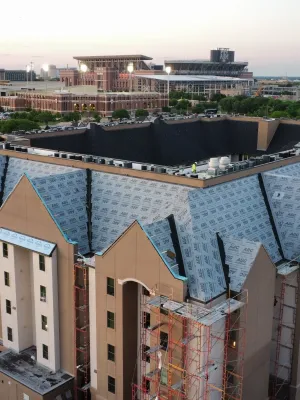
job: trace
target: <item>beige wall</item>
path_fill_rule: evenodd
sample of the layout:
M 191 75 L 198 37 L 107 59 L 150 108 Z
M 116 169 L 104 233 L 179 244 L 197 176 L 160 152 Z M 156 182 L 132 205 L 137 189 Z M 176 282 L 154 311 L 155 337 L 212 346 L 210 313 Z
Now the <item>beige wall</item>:
M 30 400 L 54 400 L 57 395 L 62 394 L 69 390 L 73 391 L 73 384 L 74 386 L 73 380 L 66 383 L 58 388 L 43 396 L 35 392 L 23 385 L 19 383 L 2 373 L 0 373 L 0 400 L 24 400 L 23 394 L 27 394 Z
M 268 121 L 264 120 L 260 120 L 258 124 L 257 150 L 267 150 L 279 125 L 280 121 L 281 120 L 274 120 Z
M 0 210 L 1 227 L 2 227 L 57 244 L 58 284 L 59 316 L 61 355 L 61 368 L 65 370 L 69 373 L 74 374 L 74 331 L 73 276 L 74 254 L 74 246 L 68 243 L 64 238 L 31 185 L 27 178 L 24 175 L 13 192 L 9 197 Z
M 134 332 L 137 327 L 132 328 L 129 322 L 136 324 L 135 317 L 127 317 L 131 310 L 124 309 L 124 293 L 129 292 L 131 297 L 126 303 L 133 301 L 135 294 L 134 284 L 131 289 L 124 280 L 140 282 L 150 289 L 162 294 L 172 296 L 174 300 L 183 301 L 185 296 L 186 286 L 184 282 L 174 278 L 149 240 L 139 225 L 136 221 L 102 256 L 96 256 L 96 310 L 97 338 L 97 368 L 98 372 L 97 383 L 97 392 L 92 389 L 93 399 L 121 399 L 125 398 L 123 390 L 131 387 L 132 367 L 134 360 L 127 358 L 123 359 L 125 344 L 129 345 L 130 339 L 123 331 L 123 325 Z M 107 277 L 115 278 L 115 296 L 106 295 L 106 281 Z M 116 363 L 107 361 L 107 343 L 113 344 L 116 348 Z M 107 392 L 107 378 L 108 374 L 116 378 L 116 395 Z M 115 312 L 115 329 L 107 328 L 107 311 Z M 124 377 L 130 381 L 124 381 Z
M 248 290 L 247 322 L 246 325 L 246 341 L 244 369 L 243 400 L 264 400 L 268 398 L 268 388 L 270 365 L 270 358 L 272 334 L 273 312 L 275 286 L 276 270 L 274 265 L 263 247 L 261 247 L 245 282 L 244 289 Z

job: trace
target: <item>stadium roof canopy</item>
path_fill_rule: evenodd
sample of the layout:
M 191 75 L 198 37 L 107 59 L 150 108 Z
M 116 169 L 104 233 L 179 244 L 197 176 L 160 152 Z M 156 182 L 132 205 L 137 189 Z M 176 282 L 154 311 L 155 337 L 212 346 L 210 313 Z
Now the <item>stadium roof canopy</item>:
M 198 81 L 196 82 L 203 81 L 234 81 L 239 82 L 248 81 L 248 79 L 244 79 L 232 77 L 219 76 L 209 75 L 169 75 L 169 79 L 167 74 L 156 75 L 152 75 L 148 74 L 150 75 L 136 75 L 137 78 L 141 77 L 142 78 L 146 78 L 165 81 L 169 80 L 171 82 L 193 81 Z
M 108 55 L 102 56 L 98 55 L 100 56 L 76 56 L 72 57 L 76 60 L 83 61 L 89 60 L 92 61 L 92 60 L 105 59 L 122 59 L 129 60 L 127 59 L 138 60 L 152 60 L 152 58 L 144 55 Z
M 214 62 L 207 60 L 193 59 L 195 60 L 165 60 L 165 64 L 175 63 L 190 64 L 209 64 L 216 65 L 221 64 L 221 62 Z M 247 66 L 249 62 L 245 62 L 241 61 L 242 62 L 230 62 L 222 63 L 223 64 L 227 66 L 228 65 L 240 65 Z

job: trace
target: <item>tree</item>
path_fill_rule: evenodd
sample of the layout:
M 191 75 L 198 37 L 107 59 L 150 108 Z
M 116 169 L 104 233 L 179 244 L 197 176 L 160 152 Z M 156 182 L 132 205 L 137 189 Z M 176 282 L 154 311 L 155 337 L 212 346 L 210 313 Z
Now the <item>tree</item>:
M 164 106 L 163 108 L 162 106 L 162 111 L 166 113 L 167 113 L 171 112 L 171 108 L 166 106 Z
M 129 112 L 125 109 L 118 109 L 120 110 L 115 110 L 112 115 L 113 118 L 116 119 L 129 119 L 130 117 Z
M 218 93 L 216 93 L 212 95 L 210 99 L 212 100 L 210 101 L 218 102 L 219 104 L 220 100 L 224 99 L 222 98 L 226 98 L 226 96 L 224 94 Z
M 0 106 L 0 112 L 4 112 L 4 110 L 2 106 Z
M 99 123 L 101 121 L 101 117 L 99 113 L 95 112 L 94 111 L 93 117 L 95 122 Z
M 171 107 L 175 107 L 177 105 L 178 101 L 177 99 L 171 99 L 169 100 L 169 104 Z
M 5 133 L 10 133 L 13 131 L 19 130 L 23 130 L 28 131 L 33 129 L 37 129 L 41 128 L 39 126 L 36 122 L 24 119 L 9 119 L 11 120 L 0 121 L 0 132 Z
M 271 115 L 272 118 L 277 118 L 288 117 L 288 113 L 285 111 L 273 111 Z
M 70 113 L 64 114 L 63 117 L 63 121 L 68 122 L 78 122 L 81 118 L 81 114 L 77 112 L 72 112 Z
M 206 108 L 207 107 L 203 104 L 200 103 L 198 104 L 194 107 L 192 108 L 192 112 L 195 113 L 200 114 L 204 112 Z
M 44 111 L 46 112 L 41 112 L 38 116 L 38 120 L 41 122 L 46 124 L 47 126 L 50 121 L 55 121 L 56 119 L 55 115 L 48 111 Z
M 149 112 L 147 110 L 143 109 L 137 109 L 135 112 L 135 116 L 136 118 L 141 117 L 145 117 L 149 116 Z
M 181 110 L 186 112 L 187 111 L 190 106 L 191 108 L 191 104 L 188 100 L 184 99 L 180 99 L 182 100 L 179 100 L 175 108 L 178 110 Z

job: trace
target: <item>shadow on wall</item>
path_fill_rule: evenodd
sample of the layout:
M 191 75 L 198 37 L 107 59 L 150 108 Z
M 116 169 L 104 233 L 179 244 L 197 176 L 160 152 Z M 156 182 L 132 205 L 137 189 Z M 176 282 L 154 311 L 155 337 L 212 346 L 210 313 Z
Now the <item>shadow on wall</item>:
M 231 154 L 257 154 L 257 144 L 258 122 L 225 121 L 198 121 L 173 124 L 168 124 L 163 121 L 159 121 L 149 125 L 113 130 L 104 130 L 101 126 L 92 124 L 90 129 L 75 138 L 70 134 L 59 137 L 37 138 L 31 141 L 32 146 L 100 156 L 124 159 L 163 165 L 175 165 L 188 163 L 216 156 Z

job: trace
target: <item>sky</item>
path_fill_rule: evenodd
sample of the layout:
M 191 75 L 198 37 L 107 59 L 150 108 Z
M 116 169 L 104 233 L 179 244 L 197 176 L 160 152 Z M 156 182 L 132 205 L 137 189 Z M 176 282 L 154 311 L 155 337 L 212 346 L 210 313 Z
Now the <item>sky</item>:
M 300 8 L 300 0 L 253 0 L 249 1 L 233 0 L 220 0 L 206 1 L 200 0 L 178 1 L 149 0 L 145 2 L 138 0 L 125 1 L 117 0 L 112 1 L 90 0 L 88 2 L 56 0 L 44 3 L 39 0 L 16 0 L 10 3 L 5 1 L 5 12 L 1 18 L 0 53 L 0 68 L 25 68 L 30 61 L 34 62 L 37 72 L 43 63 L 54 64 L 58 67 L 77 66 L 73 56 L 85 55 L 142 54 L 153 57 L 155 62 L 162 63 L 164 59 L 209 59 L 210 50 L 219 47 L 227 47 L 236 51 L 236 61 L 249 61 L 249 69 L 256 75 L 300 76 L 300 26 L 299 22 Z

